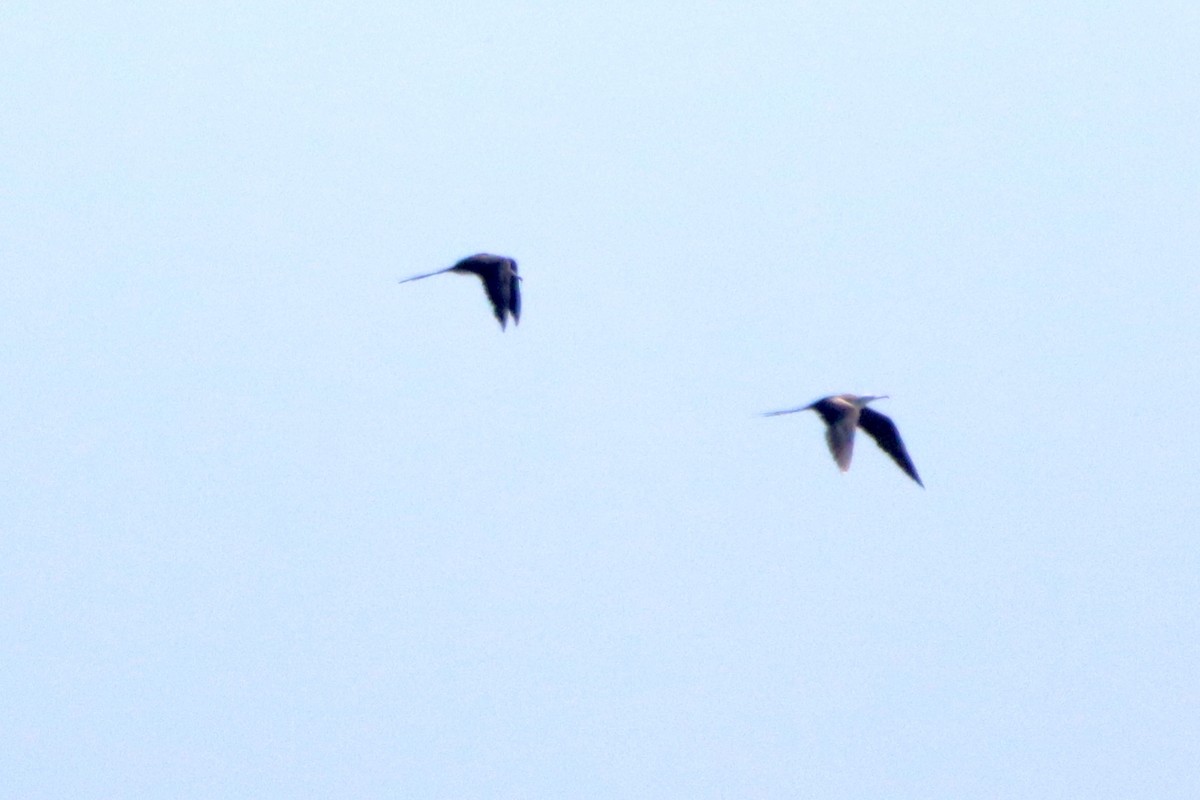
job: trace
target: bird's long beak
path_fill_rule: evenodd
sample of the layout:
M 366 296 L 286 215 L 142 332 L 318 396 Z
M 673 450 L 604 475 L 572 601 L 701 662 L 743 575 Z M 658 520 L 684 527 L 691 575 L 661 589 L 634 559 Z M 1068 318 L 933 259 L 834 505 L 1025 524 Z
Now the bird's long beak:
M 775 416 L 799 412 L 811 409 L 811 406 L 804 406 L 795 408 L 765 412 L 761 412 L 760 415 L 764 417 Z
M 398 283 L 403 283 L 438 275 L 452 270 L 453 267 L 412 276 L 399 280 Z

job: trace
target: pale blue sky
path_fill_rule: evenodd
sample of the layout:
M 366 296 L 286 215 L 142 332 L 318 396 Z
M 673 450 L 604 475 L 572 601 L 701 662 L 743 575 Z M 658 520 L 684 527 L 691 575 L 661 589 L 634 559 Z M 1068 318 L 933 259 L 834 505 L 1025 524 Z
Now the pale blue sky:
M 0 479 L 0 797 L 759 798 L 1194 798 L 1200 790 L 1200 377 L 1200 9 L 1193 3 L 684 3 L 251 4 L 9 3 L 0 10 L 0 219 L 3 469 Z M 756 416 L 835 392 L 884 393 L 928 489 L 922 492 L 866 439 L 845 476 L 828 457 L 816 415 Z M 502 334 L 473 277 L 395 283 L 482 249 L 517 257 L 525 278 L 523 323 Z

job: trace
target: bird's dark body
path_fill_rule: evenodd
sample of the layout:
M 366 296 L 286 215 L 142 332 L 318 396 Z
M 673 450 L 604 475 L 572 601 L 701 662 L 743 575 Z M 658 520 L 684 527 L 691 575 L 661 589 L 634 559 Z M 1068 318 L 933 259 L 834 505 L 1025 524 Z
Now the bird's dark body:
M 828 426 L 834 424 L 844 416 L 845 410 L 832 402 L 832 398 L 823 398 L 817 401 L 804 408 L 816 411 Z
M 906 474 L 923 487 L 922 482 L 901 438 L 897 428 L 890 418 L 867 407 L 866 403 L 879 397 L 860 397 L 847 394 L 826 397 L 802 407 L 767 413 L 768 416 L 813 410 L 820 415 L 827 427 L 827 437 L 831 452 L 842 470 L 848 469 L 853 447 L 853 432 L 856 427 L 865 430 Z
M 449 268 L 404 279 L 401 283 L 429 277 L 447 272 L 474 274 L 481 279 L 496 317 L 504 330 L 510 317 L 518 325 L 521 311 L 520 278 L 515 259 L 486 253 L 481 253 L 464 258 Z

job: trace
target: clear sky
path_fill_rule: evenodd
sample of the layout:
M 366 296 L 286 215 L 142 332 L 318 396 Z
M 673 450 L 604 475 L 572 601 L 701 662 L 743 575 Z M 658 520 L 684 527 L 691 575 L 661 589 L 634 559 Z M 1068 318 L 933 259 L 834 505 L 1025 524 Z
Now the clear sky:
M 0 376 L 0 796 L 18 798 L 1192 798 L 1200 796 L 1200 88 L 1200 6 L 1193 2 L 334 3 L 82 3 L 13 0 L 0 8 Z M 916 487 L 865 437 L 844 476 L 828 457 L 817 415 L 758 416 L 837 392 L 890 394 L 875 406 L 897 422 L 928 489 Z M 480 250 L 515 256 L 524 276 L 524 320 L 502 334 L 474 277 L 396 283 Z

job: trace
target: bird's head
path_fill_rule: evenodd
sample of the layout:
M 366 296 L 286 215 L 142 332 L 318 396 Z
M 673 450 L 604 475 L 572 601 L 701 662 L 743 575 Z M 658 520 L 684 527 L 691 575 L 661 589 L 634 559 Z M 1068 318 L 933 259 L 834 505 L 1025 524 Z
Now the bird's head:
M 860 408 L 866 407 L 871 402 L 881 399 L 888 399 L 889 396 L 885 395 L 868 395 L 858 397 L 856 405 Z

